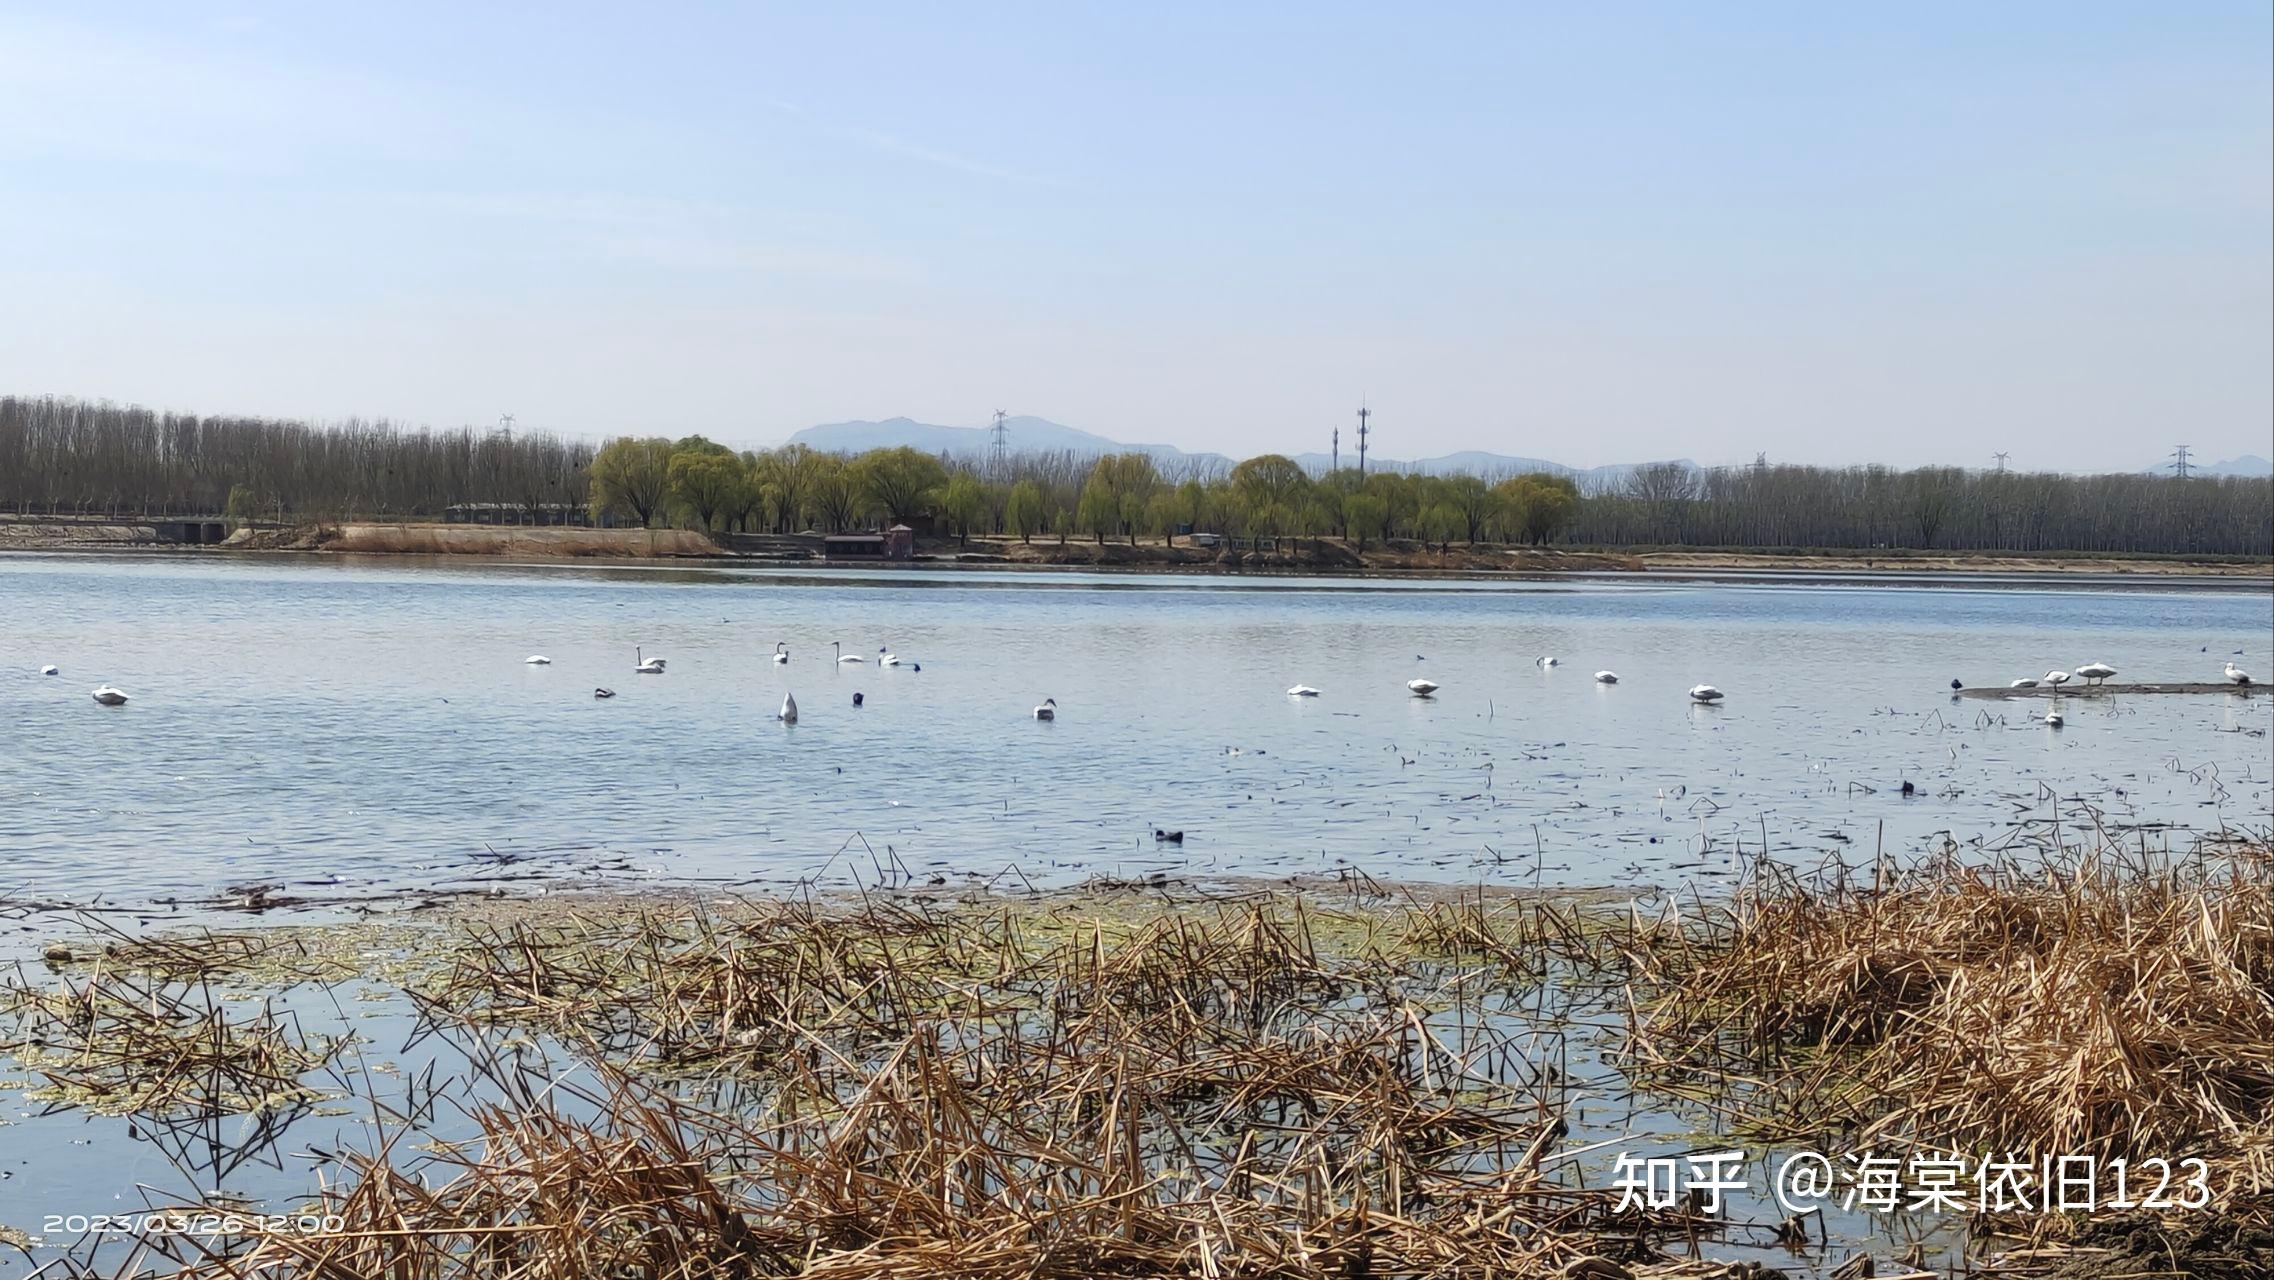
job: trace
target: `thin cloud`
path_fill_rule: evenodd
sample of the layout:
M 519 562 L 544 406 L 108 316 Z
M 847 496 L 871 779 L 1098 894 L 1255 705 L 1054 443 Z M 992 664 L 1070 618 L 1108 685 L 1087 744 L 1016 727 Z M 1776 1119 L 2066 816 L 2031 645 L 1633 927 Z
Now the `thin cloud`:
M 969 175 L 1039 187 L 1061 187 L 1069 185 L 1063 179 L 1016 170 L 976 160 L 904 139 L 894 134 L 861 126 L 826 120 L 790 102 L 775 100 L 770 104 L 779 111 L 826 135 L 856 142 L 878 151 Z

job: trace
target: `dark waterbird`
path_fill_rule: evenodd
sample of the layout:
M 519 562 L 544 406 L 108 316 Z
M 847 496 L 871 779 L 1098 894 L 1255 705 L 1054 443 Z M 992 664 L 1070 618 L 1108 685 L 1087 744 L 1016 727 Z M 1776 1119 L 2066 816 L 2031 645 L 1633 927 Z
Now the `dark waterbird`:
M 1961 680 L 1953 677 L 1950 681 L 1950 688 L 1955 691 L 1963 688 Z
M 1177 844 L 1181 845 L 1184 839 L 1184 832 L 1180 830 L 1172 831 L 1156 828 L 1153 834 L 1156 842 Z
M 617 696 L 613 690 L 603 687 L 599 687 L 594 689 L 593 696 L 597 699 L 608 699 Z
M 855 692 L 852 696 L 852 705 L 855 707 L 861 707 L 864 703 L 864 695 L 860 692 Z

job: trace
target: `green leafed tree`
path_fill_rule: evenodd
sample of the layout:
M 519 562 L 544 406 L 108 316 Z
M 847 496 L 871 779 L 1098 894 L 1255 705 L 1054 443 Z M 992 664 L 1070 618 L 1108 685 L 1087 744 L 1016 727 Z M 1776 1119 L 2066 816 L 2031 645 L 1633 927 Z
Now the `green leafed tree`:
M 597 512 L 634 517 L 642 526 L 651 526 L 669 498 L 671 490 L 670 465 L 673 451 L 671 442 L 659 437 L 642 438 L 622 437 L 606 442 L 594 457 L 589 469 L 592 505 Z
M 1010 531 L 1020 537 L 1022 543 L 1030 542 L 1033 534 L 1043 530 L 1046 508 L 1041 487 L 1030 479 L 1021 479 L 1011 486 L 1005 504 L 1005 522 Z
M 964 471 L 949 479 L 940 491 L 940 504 L 943 511 L 955 525 L 959 536 L 959 545 L 968 545 L 968 539 L 974 528 L 989 512 L 989 503 L 985 487 L 976 476 Z
M 855 478 L 878 507 L 891 521 L 902 522 L 925 512 L 946 480 L 945 470 L 935 456 L 908 446 L 872 450 L 859 456 L 851 465 Z
M 743 504 L 743 493 L 747 484 L 747 471 L 741 460 L 729 452 L 685 451 L 674 450 L 667 471 L 672 496 L 704 531 L 714 531 L 721 520 L 739 510 Z

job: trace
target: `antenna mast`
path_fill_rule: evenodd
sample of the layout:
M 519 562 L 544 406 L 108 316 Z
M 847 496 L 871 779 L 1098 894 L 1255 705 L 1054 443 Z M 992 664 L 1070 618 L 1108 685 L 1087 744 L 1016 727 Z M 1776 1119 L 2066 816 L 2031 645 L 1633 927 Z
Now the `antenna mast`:
M 1335 427 L 1332 433 L 1332 449 L 1330 465 L 1330 473 L 1339 470 L 1339 427 Z
M 1359 474 L 1362 480 L 1365 473 L 1369 431 L 1368 422 L 1371 412 L 1364 404 L 1362 396 L 1362 403 L 1357 415 L 1359 424 L 1357 432 L 1358 438 Z

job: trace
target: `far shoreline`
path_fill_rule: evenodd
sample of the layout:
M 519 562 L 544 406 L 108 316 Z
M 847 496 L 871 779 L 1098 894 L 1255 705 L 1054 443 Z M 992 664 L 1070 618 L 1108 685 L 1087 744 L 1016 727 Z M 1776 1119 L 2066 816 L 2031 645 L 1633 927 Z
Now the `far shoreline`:
M 246 529 L 215 546 L 166 544 L 149 525 L 126 522 L 0 520 L 0 552 L 81 552 L 258 558 L 267 555 L 428 558 L 574 564 L 683 564 L 795 569 L 1073 571 L 1139 575 L 1297 576 L 1448 580 L 1568 577 L 1816 576 L 1917 577 L 1972 575 L 2213 580 L 2274 586 L 2274 560 L 2147 553 L 2125 554 L 1767 548 L 1648 549 L 1544 548 L 1457 544 L 1446 551 L 1374 544 L 1362 552 L 1339 539 L 1280 539 L 1282 549 L 1258 552 L 1076 539 L 1026 542 L 1002 538 L 924 540 L 913 560 L 825 557 L 789 547 L 802 539 L 759 539 L 774 546 L 741 551 L 688 530 L 631 530 L 375 522 L 316 528 Z

